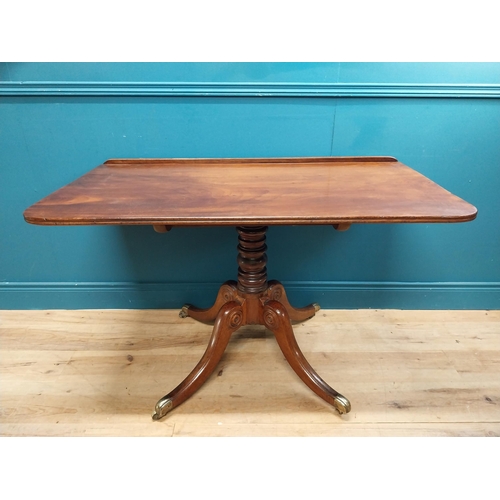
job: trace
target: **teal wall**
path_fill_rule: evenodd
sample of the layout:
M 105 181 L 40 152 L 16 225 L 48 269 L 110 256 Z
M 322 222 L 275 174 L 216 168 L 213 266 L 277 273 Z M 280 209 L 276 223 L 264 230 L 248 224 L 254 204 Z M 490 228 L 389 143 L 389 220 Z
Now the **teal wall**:
M 0 308 L 174 308 L 188 301 L 209 306 L 221 282 L 236 278 L 236 231 L 232 228 L 176 228 L 167 234 L 157 234 L 149 227 L 42 227 L 25 224 L 22 213 L 29 205 L 112 157 L 252 157 L 349 155 L 391 155 L 478 207 L 478 219 L 464 224 L 356 225 L 343 234 L 326 226 L 304 227 L 271 227 L 268 233 L 269 277 L 284 282 L 297 306 L 316 300 L 325 308 L 500 308 L 500 64 L 344 63 L 232 63 L 104 64 L 0 63 Z

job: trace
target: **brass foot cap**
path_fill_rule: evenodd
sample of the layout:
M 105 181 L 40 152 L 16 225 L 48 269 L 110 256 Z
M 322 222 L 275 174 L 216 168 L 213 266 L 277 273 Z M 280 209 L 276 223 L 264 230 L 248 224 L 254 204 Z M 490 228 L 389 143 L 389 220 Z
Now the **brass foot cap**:
M 315 303 L 313 304 L 312 304 L 314 308 L 316 313 L 321 309 L 320 305 L 316 303 Z
M 160 399 L 156 405 L 155 408 L 154 412 L 152 414 L 152 419 L 156 421 L 160 419 L 166 415 L 172 408 L 173 407 L 173 403 L 171 399 L 169 398 L 163 397 L 165 398 Z
M 351 409 L 351 405 L 348 399 L 341 395 L 339 395 L 335 397 L 334 402 L 334 406 L 340 414 L 344 414 L 349 413 Z
M 181 318 L 185 318 L 188 317 L 188 313 L 189 305 L 184 305 L 179 313 L 179 317 Z

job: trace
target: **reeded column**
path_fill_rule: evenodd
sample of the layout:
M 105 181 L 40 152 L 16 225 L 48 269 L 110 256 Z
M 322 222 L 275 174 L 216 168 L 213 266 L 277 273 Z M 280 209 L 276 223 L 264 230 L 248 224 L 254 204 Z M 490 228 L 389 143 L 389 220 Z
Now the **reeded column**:
M 265 243 L 266 237 L 267 226 L 241 226 L 236 228 L 239 235 L 238 256 L 237 261 L 239 266 L 238 271 L 238 279 L 237 286 L 238 290 L 244 293 L 259 293 L 264 292 L 267 288 L 267 267 L 266 269 L 267 258 L 266 253 L 267 247 Z

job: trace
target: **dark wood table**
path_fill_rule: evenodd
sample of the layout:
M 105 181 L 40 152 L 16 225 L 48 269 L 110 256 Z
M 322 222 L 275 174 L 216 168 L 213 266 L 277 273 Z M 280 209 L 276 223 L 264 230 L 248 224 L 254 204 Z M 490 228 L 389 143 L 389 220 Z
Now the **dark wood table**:
M 157 232 L 167 232 L 174 226 L 235 226 L 238 233 L 238 279 L 222 284 L 212 308 L 201 309 L 189 304 L 183 306 L 179 316 L 215 325 L 207 349 L 196 367 L 176 388 L 158 401 L 152 417 L 157 420 L 190 397 L 209 377 L 220 360 L 232 334 L 243 325 L 260 324 L 272 331 L 287 361 L 306 385 L 341 413 L 348 413 L 351 408 L 349 401 L 325 382 L 308 363 L 297 344 L 291 322 L 311 319 L 319 309 L 317 303 L 297 309 L 288 302 L 284 288 L 278 281 L 267 281 L 265 232 L 270 225 L 331 225 L 338 230 L 347 230 L 352 223 L 445 223 L 471 221 L 477 216 L 476 208 L 442 188 L 427 178 L 391 157 L 315 157 L 310 158 L 222 159 L 116 159 L 110 160 L 28 208 L 24 213 L 26 222 L 43 225 L 152 225 Z

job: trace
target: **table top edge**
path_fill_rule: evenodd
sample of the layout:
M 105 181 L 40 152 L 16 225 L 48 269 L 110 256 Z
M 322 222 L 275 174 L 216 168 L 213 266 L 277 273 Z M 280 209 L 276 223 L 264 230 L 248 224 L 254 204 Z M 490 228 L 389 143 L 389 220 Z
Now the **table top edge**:
M 313 156 L 309 157 L 273 157 L 229 158 L 112 158 L 105 161 L 102 165 L 112 167 L 116 167 L 129 165 L 138 166 L 164 165 L 177 164 L 215 164 L 219 165 L 230 164 L 269 164 L 314 163 L 332 163 L 355 162 L 363 163 L 386 162 L 398 162 L 397 158 L 390 156 Z

